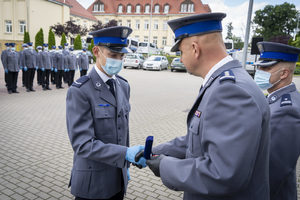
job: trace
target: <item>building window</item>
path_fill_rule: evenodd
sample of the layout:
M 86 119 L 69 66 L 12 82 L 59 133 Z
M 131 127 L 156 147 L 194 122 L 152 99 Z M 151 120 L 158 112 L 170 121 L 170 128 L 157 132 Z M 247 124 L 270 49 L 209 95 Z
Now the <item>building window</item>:
M 145 13 L 150 13 L 150 6 L 151 5 L 147 4 L 145 6 Z
M 162 44 L 163 46 L 167 45 L 167 37 L 163 37 L 162 40 Z
M 149 22 L 150 21 L 146 20 L 144 22 L 144 29 L 147 30 L 149 29 Z
M 25 21 L 20 21 L 19 23 L 20 29 L 20 33 L 25 33 L 26 29 L 26 25 Z
M 168 28 L 167 21 L 163 21 L 163 30 L 168 30 Z
M 169 9 L 170 7 L 167 3 L 164 7 L 164 12 L 165 14 L 169 13 Z
M 158 30 L 158 20 L 154 20 L 154 30 Z
M 131 20 L 127 20 L 127 26 L 131 28 Z
M 144 36 L 144 42 L 148 42 L 148 36 Z
M 160 11 L 159 10 L 160 8 L 158 4 L 157 3 L 154 7 L 154 13 L 159 13 Z
M 94 4 L 94 11 L 98 11 L 99 9 L 99 5 L 98 4 Z
M 187 2 L 189 3 L 182 3 L 181 6 L 181 12 L 186 13 L 187 12 L 191 12 L 189 13 L 194 12 L 194 4 L 191 2 Z
M 140 13 L 141 11 L 141 5 L 137 4 L 139 5 L 136 5 L 136 11 L 135 9 L 136 13 Z
M 127 5 L 127 13 L 131 13 L 132 9 L 132 7 L 129 3 L 129 5 Z
M 122 20 L 118 20 L 118 26 L 122 26 Z
M 194 12 L 194 4 L 188 4 L 188 12 Z
M 6 29 L 5 27 L 6 33 L 12 33 L 12 21 L 10 20 L 6 20 L 5 23 Z
M 94 6 L 94 11 L 97 12 L 104 12 L 104 4 L 100 1 L 99 1 L 95 3 Z
M 122 13 L 123 11 L 123 5 L 120 4 L 118 7 L 118 13 Z
M 157 45 L 157 36 L 154 36 L 153 39 L 153 43 Z
M 136 25 L 135 27 L 138 31 L 140 28 L 140 20 L 136 20 Z

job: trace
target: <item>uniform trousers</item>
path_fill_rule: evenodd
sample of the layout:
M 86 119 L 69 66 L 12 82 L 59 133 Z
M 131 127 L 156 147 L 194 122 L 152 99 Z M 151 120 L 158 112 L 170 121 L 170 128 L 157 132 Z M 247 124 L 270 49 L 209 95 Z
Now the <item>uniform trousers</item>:
M 42 74 L 42 84 L 43 88 L 49 88 L 49 78 L 51 70 L 49 69 L 45 69 Z
M 17 88 L 17 82 L 18 76 L 18 72 L 13 72 L 9 71 L 7 74 L 8 83 L 7 90 L 10 91 L 15 92 Z
M 4 72 L 5 86 L 8 87 L 8 74 Z
M 33 82 L 35 74 L 35 69 L 33 68 L 29 68 L 26 74 L 25 79 L 25 85 L 27 89 L 32 89 L 33 87 Z
M 22 85 L 25 86 L 25 78 L 26 70 L 25 72 L 23 68 L 22 71 Z
M 37 83 L 40 85 L 42 85 L 42 70 L 41 69 L 37 69 Z
M 65 70 L 57 70 L 56 75 L 56 88 L 61 88 L 62 86 L 62 79 L 64 71 Z
M 87 74 L 87 70 L 82 69 L 80 72 L 80 76 L 83 76 Z
M 54 70 L 52 71 L 51 72 L 51 78 L 50 79 L 52 84 L 55 84 L 56 83 L 55 78 L 55 74 Z
M 64 83 L 68 83 L 67 76 L 68 78 L 68 72 L 65 72 L 64 70 L 63 75 L 63 79 Z
M 68 75 L 68 86 L 71 86 L 74 81 L 75 70 L 70 70 L 68 73 L 69 77 Z

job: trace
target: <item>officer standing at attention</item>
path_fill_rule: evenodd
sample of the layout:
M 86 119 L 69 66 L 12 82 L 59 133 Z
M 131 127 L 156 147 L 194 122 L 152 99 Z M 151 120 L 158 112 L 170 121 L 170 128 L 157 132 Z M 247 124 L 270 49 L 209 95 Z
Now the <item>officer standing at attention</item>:
M 94 39 L 95 45 L 93 49 L 93 53 L 97 59 L 95 65 L 88 75 L 81 77 L 72 84 L 67 93 L 66 106 L 67 127 L 70 140 L 74 153 L 74 159 L 72 173 L 70 182 L 71 192 L 76 198 L 76 200 L 89 199 L 105 199 L 122 200 L 126 191 L 129 177 L 129 162 L 141 165 L 145 167 L 145 159 L 140 159 L 138 163 L 134 162 L 134 158 L 138 152 L 144 148 L 143 146 L 137 146 L 129 147 L 129 126 L 128 128 L 130 106 L 129 102 L 130 90 L 128 82 L 123 78 L 117 75 L 122 67 L 122 58 L 127 51 L 127 37 L 133 31 L 129 27 L 117 26 L 115 27 L 106 28 L 90 33 Z
M 55 61 L 56 65 L 56 68 L 54 70 L 56 74 L 56 88 L 59 89 L 63 89 L 62 84 L 62 79 L 64 71 L 64 64 L 65 66 L 64 59 L 65 61 L 63 53 L 62 46 L 59 46 L 59 50 L 60 49 L 58 53 L 56 53 Z
M 69 54 L 70 54 L 68 45 L 70 44 L 66 43 L 64 45 L 63 56 L 64 54 L 64 67 L 63 80 L 64 83 L 68 83 L 67 77 L 68 78 L 69 67 L 68 58 Z
M 69 70 L 67 80 L 68 78 L 68 86 L 70 87 L 74 81 L 75 69 L 76 71 L 77 64 L 77 60 L 76 56 L 73 52 L 74 49 L 72 48 L 70 48 L 70 55 L 68 56 Z
M 4 61 L 5 62 L 4 66 L 5 72 L 7 75 L 8 84 L 7 89 L 9 94 L 14 93 L 19 93 L 17 90 L 17 85 L 18 73 L 20 69 L 19 64 L 19 53 L 15 51 L 15 43 L 10 43 L 11 50 L 8 52 Z
M 27 90 L 25 91 L 30 92 L 30 91 L 35 92 L 34 88 L 33 90 L 33 82 L 35 74 L 36 60 L 36 52 L 33 48 L 31 41 L 29 44 L 28 42 L 29 48 L 30 49 L 25 50 L 24 53 L 24 69 L 27 71 L 25 79 L 25 85 Z
M 6 58 L 7 54 L 10 50 L 10 45 L 9 43 L 5 43 L 6 49 L 2 51 L 1 57 L 1 61 L 3 65 L 3 66 L 5 70 L 4 61 Z M 7 88 L 8 84 L 7 73 L 4 72 L 5 85 Z
M 221 34 L 222 29 L 221 20 L 227 15 L 223 13 L 207 13 L 180 18 L 169 21 L 169 25 L 174 32 L 176 42 L 171 51 L 181 51 L 181 59 L 190 74 L 204 78 L 204 80 L 196 100 L 187 117 L 187 135 L 176 138 L 166 143 L 161 144 L 153 148 L 153 154 L 161 154 L 147 161 L 147 164 L 156 176 L 160 176 L 164 185 L 173 190 L 184 191 L 184 199 L 206 200 L 211 199 L 217 200 L 221 199 L 240 200 L 269 200 L 269 170 L 268 166 L 269 148 L 269 123 L 270 113 L 268 105 L 264 96 L 249 74 L 244 70 L 239 62 L 228 55 Z
M 54 70 L 56 69 L 56 58 L 55 60 L 56 56 L 56 46 L 53 45 L 51 50 L 50 51 L 50 55 L 52 64 L 51 69 L 51 75 L 50 79 L 52 84 L 55 84 L 56 83 L 55 78 L 55 74 Z
M 261 53 L 259 61 L 254 64 L 258 66 L 255 76 L 255 80 L 259 87 L 264 90 L 267 90 L 269 94 L 267 98 L 270 107 L 271 115 L 270 123 L 271 125 L 271 135 L 270 162 L 269 166 L 270 174 L 270 200 L 293 200 L 297 199 L 296 166 L 300 153 L 300 95 L 295 85 L 292 81 L 294 72 L 300 51 L 300 49 L 282 44 L 270 42 L 259 42 L 257 45 Z
M 26 43 L 22 45 L 23 49 L 23 50 L 19 52 L 19 62 L 20 68 L 22 71 L 22 86 L 25 87 L 25 83 L 26 71 L 24 69 L 25 64 L 24 61 L 24 51 L 28 49 L 28 44 Z
M 38 85 L 42 85 L 42 77 L 43 69 L 45 69 L 43 65 L 42 58 L 42 46 L 37 46 L 37 50 L 36 63 L 37 79 L 37 83 Z
M 86 75 L 89 67 L 89 62 L 87 53 L 85 48 L 83 48 L 83 53 L 81 54 L 80 55 L 78 59 L 78 65 L 80 72 L 80 76 L 82 76 Z
M 48 44 L 44 44 L 44 51 L 42 53 L 42 61 L 43 65 L 42 72 L 42 84 L 43 90 L 51 90 L 51 88 L 49 86 L 49 78 L 51 70 L 51 68 L 53 65 L 50 52 L 48 50 Z

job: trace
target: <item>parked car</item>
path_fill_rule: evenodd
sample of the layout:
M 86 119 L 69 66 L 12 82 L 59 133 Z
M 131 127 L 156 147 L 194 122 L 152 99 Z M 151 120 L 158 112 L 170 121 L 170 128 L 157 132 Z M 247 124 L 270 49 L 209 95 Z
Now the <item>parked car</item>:
M 168 67 L 168 61 L 166 57 L 164 56 L 152 56 L 150 57 L 144 62 L 143 67 L 144 70 L 151 69 L 156 70 L 160 70 L 167 69 Z
M 175 71 L 173 70 L 182 71 L 186 71 L 186 67 L 184 65 L 180 60 L 180 58 L 175 58 L 172 60 L 171 67 L 171 72 Z
M 140 54 L 127 54 L 123 60 L 123 65 L 124 69 L 128 67 L 134 68 L 141 69 L 145 60 L 145 58 Z

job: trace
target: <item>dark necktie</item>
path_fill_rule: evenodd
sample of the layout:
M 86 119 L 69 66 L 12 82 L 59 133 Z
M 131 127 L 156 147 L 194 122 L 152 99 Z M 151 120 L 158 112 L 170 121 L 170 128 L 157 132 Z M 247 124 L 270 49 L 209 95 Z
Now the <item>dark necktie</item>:
M 114 85 L 115 80 L 114 79 L 110 79 L 105 82 L 109 85 L 109 89 L 110 91 L 113 95 L 114 96 L 115 96 Z

